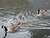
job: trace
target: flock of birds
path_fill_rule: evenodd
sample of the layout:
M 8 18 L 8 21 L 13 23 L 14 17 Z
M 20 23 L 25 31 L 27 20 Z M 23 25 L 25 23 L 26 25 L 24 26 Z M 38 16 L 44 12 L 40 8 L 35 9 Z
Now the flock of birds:
M 11 24 L 8 28 L 5 26 L 3 24 L 1 28 L 4 29 L 5 33 L 5 36 L 2 38 L 5 38 L 7 36 L 7 32 L 15 32 L 19 27 L 19 26 L 21 23 L 16 22 L 18 23 L 14 24 Z M 38 17 L 45 15 L 47 10 L 42 10 L 38 9 L 37 14 Z M 25 21 L 27 22 L 21 22 L 23 23 L 21 24 L 25 24 L 29 22 L 29 20 Z M 38 19 L 33 19 L 33 21 L 36 21 Z M 49 10 L 48 12 L 50 12 Z

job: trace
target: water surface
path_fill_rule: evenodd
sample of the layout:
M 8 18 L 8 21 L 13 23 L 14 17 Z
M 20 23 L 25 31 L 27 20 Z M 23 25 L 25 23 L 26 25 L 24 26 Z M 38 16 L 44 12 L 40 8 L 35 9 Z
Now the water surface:
M 50 38 L 50 13 L 47 12 L 45 16 L 39 17 L 36 16 L 37 12 L 36 14 L 37 10 L 37 8 L 44 9 L 50 10 L 48 9 L 50 9 L 50 5 L 48 4 L 50 4 L 50 0 L 0 0 L 0 38 L 2 38 L 4 35 L 4 31 L 1 30 L 1 26 L 4 25 L 7 27 L 11 25 L 12 22 L 13 24 L 17 22 L 26 22 L 28 20 L 31 22 L 27 22 L 29 23 L 18 25 L 21 27 L 14 33 L 7 33 L 9 34 L 5 37 L 8 38 Z M 37 19 L 37 21 L 33 22 L 33 19 Z

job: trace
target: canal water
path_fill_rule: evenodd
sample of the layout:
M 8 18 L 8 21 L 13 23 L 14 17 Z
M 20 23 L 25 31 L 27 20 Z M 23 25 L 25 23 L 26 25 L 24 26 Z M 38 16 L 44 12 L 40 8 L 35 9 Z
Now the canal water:
M 29 20 L 29 22 L 25 24 L 20 24 L 19 27 L 21 28 L 17 29 L 18 30 L 14 33 L 8 33 L 6 37 L 7 38 L 50 38 L 50 13 L 46 12 L 45 16 L 37 17 L 36 13 L 37 15 L 37 10 L 38 8 L 43 9 L 49 10 L 50 9 L 50 5 L 48 4 L 50 4 L 50 0 L 0 0 L 0 38 L 2 38 L 4 36 L 4 32 L 1 28 L 2 24 L 3 25 L 7 27 L 11 25 L 11 23 L 15 24 L 17 22 L 22 22 L 20 23 L 25 22 L 28 20 Z M 33 19 L 36 19 L 36 21 L 33 21 Z

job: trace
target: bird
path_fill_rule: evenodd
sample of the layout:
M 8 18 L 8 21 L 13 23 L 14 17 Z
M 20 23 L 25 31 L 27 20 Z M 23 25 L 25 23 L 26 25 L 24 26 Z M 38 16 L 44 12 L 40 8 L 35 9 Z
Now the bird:
M 47 10 L 42 10 L 38 9 L 37 16 L 41 16 L 45 15 Z
M 50 10 L 46 11 L 49 13 L 50 13 Z
M 4 26 L 1 27 L 4 28 L 5 32 L 5 34 L 3 38 L 5 38 L 7 35 L 7 28 Z
M 15 23 L 17 24 L 11 24 L 8 28 L 5 26 L 3 24 L 1 28 L 5 31 L 5 34 L 3 38 L 5 38 L 7 36 L 7 32 L 14 32 L 20 27 L 17 25 L 20 25 L 20 23 Z
M 30 22 L 30 20 L 26 20 L 26 21 L 21 23 L 21 24 L 25 24 L 29 22 Z
M 33 22 L 36 22 L 37 20 L 38 19 L 33 19 Z

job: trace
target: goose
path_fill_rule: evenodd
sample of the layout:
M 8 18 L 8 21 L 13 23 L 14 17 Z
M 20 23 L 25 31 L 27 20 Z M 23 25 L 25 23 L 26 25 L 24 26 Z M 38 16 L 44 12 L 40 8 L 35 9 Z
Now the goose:
M 5 32 L 5 34 L 3 38 L 5 38 L 7 35 L 7 28 L 4 26 L 1 27 L 4 28 Z
M 17 24 L 11 24 L 8 28 L 5 26 L 3 24 L 1 28 L 4 29 L 5 33 L 5 36 L 2 38 L 5 38 L 7 36 L 7 32 L 14 32 L 20 27 L 17 25 L 20 25 L 20 23 L 15 23 Z
M 47 10 L 42 10 L 38 9 L 37 16 L 41 16 L 45 15 Z

